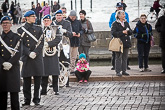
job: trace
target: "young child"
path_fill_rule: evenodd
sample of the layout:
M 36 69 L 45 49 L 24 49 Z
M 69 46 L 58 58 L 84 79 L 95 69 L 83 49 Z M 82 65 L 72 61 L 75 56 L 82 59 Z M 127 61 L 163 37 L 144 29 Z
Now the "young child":
M 82 83 L 83 82 L 83 78 L 85 83 L 88 82 L 89 77 L 91 73 L 91 71 L 89 69 L 89 64 L 86 59 L 86 55 L 83 53 L 82 52 L 79 56 L 79 61 L 78 59 L 77 64 L 75 74 L 79 82 Z

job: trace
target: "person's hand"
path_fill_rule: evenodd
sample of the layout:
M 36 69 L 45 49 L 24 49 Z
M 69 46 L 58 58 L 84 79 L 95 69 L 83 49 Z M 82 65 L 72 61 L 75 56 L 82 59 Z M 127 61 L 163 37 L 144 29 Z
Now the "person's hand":
M 35 52 L 31 52 L 29 55 L 29 57 L 33 59 L 36 58 L 36 53 Z
M 62 33 L 66 33 L 68 31 L 65 29 L 61 28 L 60 31 Z
M 78 32 L 77 37 L 80 37 L 80 33 L 79 34 Z
M 61 33 L 66 33 L 67 31 L 67 30 L 62 28 L 62 25 L 61 25 L 57 28 L 59 29 Z
M 125 34 L 128 34 L 127 30 L 123 30 L 124 35 Z
M 10 70 L 12 66 L 12 64 L 8 62 L 5 62 L 1 65 L 3 65 L 3 69 L 6 70 Z
M 77 36 L 75 32 L 72 32 L 73 36 Z

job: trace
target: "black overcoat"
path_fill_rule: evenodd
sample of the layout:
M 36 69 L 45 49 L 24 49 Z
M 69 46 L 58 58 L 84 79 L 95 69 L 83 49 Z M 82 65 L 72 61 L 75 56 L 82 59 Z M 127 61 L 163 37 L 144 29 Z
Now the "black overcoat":
M 19 92 L 20 90 L 20 68 L 19 61 L 21 54 L 21 46 L 19 46 L 17 50 L 20 52 L 17 52 L 12 58 L 11 55 L 8 51 L 3 45 L 0 41 L 0 92 Z M 6 44 L 10 47 L 15 48 L 15 47 L 17 43 L 20 39 L 20 36 L 19 36 L 11 31 L 10 30 L 7 34 L 3 32 L 2 34 L 2 38 Z M 3 69 L 3 65 L 1 65 L 5 62 L 9 62 L 13 65 L 12 66 L 10 70 L 5 70 Z
M 132 33 L 132 31 L 127 21 L 124 22 L 124 28 L 121 24 L 121 23 L 116 20 L 117 21 L 113 22 L 111 32 L 113 36 L 113 37 L 118 38 L 120 38 L 123 44 L 123 48 L 130 48 L 131 47 L 131 43 L 130 36 Z M 130 30 L 128 31 L 128 35 L 124 34 L 123 31 L 123 30 L 127 30 L 126 29 Z
M 45 72 L 44 76 L 53 75 L 60 75 L 60 69 L 59 65 L 58 50 L 54 56 L 46 56 L 45 54 L 44 59 L 44 68 Z M 60 33 L 58 29 L 57 30 L 55 36 L 56 34 L 56 36 L 54 40 L 48 42 L 49 47 L 51 48 L 56 46 L 57 48 L 58 46 L 58 45 L 60 42 L 62 38 L 62 34 Z
M 164 49 L 165 49 L 165 15 L 163 16 L 161 16 L 158 20 L 155 26 L 156 30 L 160 33 L 160 42 L 159 46 Z
M 37 42 L 31 37 L 26 33 L 25 34 L 23 38 L 23 54 L 22 58 L 23 64 L 22 71 L 21 73 L 22 77 L 40 76 L 43 76 L 44 72 L 43 57 L 43 56 L 42 52 L 44 43 L 44 39 L 42 39 L 40 44 L 36 47 Z M 39 39 L 41 36 L 43 32 L 42 33 L 42 28 L 33 24 L 26 23 L 23 27 L 27 30 L 34 36 L 39 40 Z M 29 56 L 30 52 L 35 52 L 37 56 L 36 57 L 35 59 L 31 59 Z M 23 32 L 22 28 L 17 29 L 18 33 L 22 34 L 24 31 Z

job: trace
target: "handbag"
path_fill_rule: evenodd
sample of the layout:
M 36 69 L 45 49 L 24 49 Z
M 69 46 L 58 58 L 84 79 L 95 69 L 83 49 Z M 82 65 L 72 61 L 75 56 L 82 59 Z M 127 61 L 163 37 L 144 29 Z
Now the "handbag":
M 119 52 L 123 53 L 123 44 L 121 40 L 119 39 L 121 38 L 115 38 L 113 37 L 109 44 L 109 51 Z
M 91 34 L 87 34 L 88 39 L 91 43 L 92 42 L 96 41 L 96 38 L 94 34 L 93 33 Z
M 92 34 L 87 34 L 88 39 L 91 43 L 92 42 L 96 41 L 96 35 L 95 37 L 94 33 L 90 33 Z M 87 22 L 87 28 L 89 29 L 88 19 Z
M 150 44 L 152 48 L 155 44 L 154 37 L 152 35 L 151 37 Z

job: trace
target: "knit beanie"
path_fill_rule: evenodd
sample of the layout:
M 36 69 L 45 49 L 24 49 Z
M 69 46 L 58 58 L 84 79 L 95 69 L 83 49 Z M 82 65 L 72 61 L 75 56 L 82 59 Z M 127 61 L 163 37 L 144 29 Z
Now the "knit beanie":
M 83 58 L 82 57 L 86 59 L 86 55 L 83 53 L 82 52 L 79 56 L 79 59 Z
M 78 13 L 80 14 L 81 13 L 85 15 L 86 15 L 86 11 L 84 10 L 82 10 Z
M 76 16 L 76 11 L 72 10 L 71 11 L 69 15 L 70 16 Z

